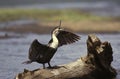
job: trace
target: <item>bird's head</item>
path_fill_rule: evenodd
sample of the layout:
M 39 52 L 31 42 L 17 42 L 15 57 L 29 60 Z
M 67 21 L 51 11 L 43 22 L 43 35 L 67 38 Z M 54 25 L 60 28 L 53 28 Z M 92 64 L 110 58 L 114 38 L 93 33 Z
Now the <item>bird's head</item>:
M 60 22 L 59 26 L 55 27 L 52 32 L 52 34 L 55 34 L 56 36 L 60 33 L 59 32 L 63 30 L 61 27 L 61 19 Z

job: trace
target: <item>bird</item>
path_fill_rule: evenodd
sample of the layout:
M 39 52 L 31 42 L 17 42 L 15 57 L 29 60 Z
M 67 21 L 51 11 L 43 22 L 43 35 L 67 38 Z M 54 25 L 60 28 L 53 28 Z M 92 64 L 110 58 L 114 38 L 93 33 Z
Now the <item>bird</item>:
M 49 44 L 44 44 L 40 43 L 37 39 L 34 39 L 30 46 L 28 56 L 29 60 L 22 63 L 29 64 L 33 62 L 36 62 L 42 64 L 43 64 L 43 68 L 45 69 L 46 68 L 45 65 L 47 62 L 50 69 L 51 68 L 53 67 L 51 66 L 50 62 L 52 58 L 56 52 L 58 48 L 64 45 L 70 44 L 75 42 L 79 40 L 80 40 L 80 36 L 71 32 L 65 30 L 61 28 L 61 20 L 59 26 L 56 27 L 52 30 L 51 35 L 51 40 L 47 43 Z

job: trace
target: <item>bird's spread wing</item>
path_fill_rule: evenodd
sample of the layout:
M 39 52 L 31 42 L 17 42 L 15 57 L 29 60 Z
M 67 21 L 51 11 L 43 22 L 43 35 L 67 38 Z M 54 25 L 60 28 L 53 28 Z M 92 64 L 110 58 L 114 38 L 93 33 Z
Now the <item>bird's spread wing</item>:
M 32 43 L 29 49 L 29 59 L 33 61 L 35 61 L 39 58 L 37 57 L 42 57 L 44 53 L 45 49 L 46 51 L 47 46 L 40 43 L 35 39 Z
M 80 38 L 81 37 L 73 33 L 66 31 L 60 31 L 60 32 L 57 36 L 57 37 L 59 41 L 59 46 L 60 46 L 73 43 L 79 40 Z

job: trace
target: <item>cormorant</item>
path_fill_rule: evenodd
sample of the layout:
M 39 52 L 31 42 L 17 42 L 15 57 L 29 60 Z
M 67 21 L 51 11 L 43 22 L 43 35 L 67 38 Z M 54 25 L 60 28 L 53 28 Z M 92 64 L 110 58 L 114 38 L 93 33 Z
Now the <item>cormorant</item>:
M 46 45 L 39 43 L 37 39 L 34 40 L 31 45 L 29 49 L 29 61 L 22 62 L 28 64 L 29 64 L 33 62 L 37 62 L 43 64 L 43 68 L 45 68 L 45 63 L 48 63 L 49 67 L 51 67 L 50 62 L 53 56 L 57 50 L 58 48 L 59 47 L 63 45 L 70 44 L 75 42 L 79 40 L 80 38 L 81 37 L 73 33 L 66 31 L 61 28 L 61 22 L 60 20 L 60 25 L 58 26 L 54 29 L 53 30 L 51 36 L 51 40 L 49 41 L 47 45 Z

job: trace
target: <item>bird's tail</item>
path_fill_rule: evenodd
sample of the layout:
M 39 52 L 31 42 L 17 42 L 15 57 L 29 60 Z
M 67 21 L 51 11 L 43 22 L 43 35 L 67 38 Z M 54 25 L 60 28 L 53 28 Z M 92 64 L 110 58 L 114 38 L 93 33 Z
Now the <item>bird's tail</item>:
M 23 64 L 31 64 L 33 62 L 29 60 L 27 61 L 21 63 Z

